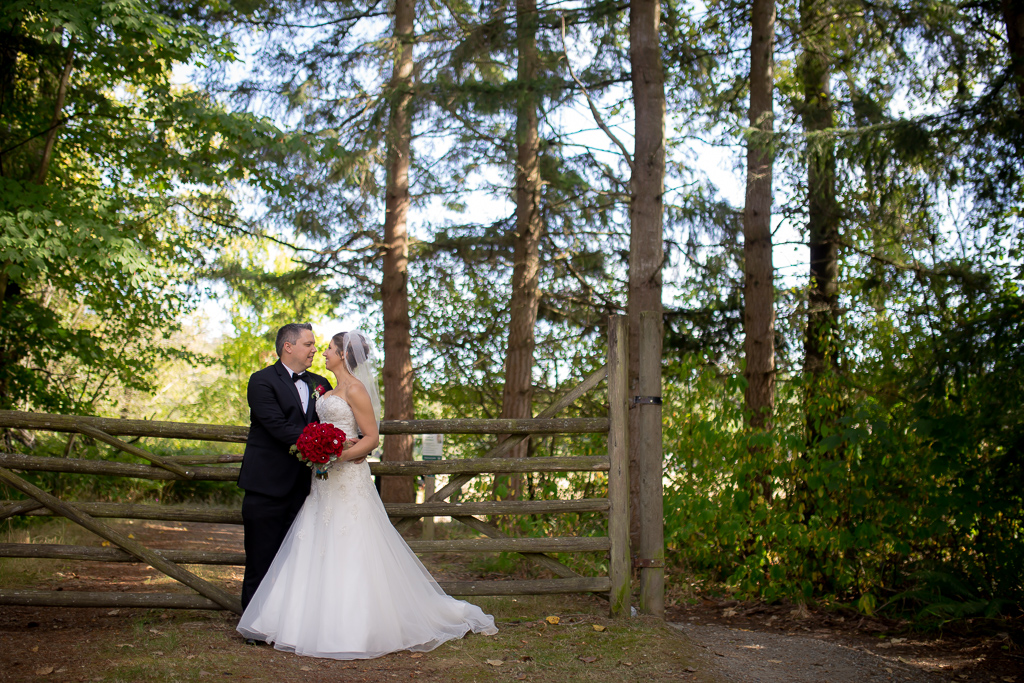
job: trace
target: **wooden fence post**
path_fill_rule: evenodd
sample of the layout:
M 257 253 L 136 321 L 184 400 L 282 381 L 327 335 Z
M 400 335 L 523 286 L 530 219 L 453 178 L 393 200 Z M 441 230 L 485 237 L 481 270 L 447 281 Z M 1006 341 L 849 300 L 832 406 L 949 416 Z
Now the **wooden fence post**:
M 641 612 L 664 618 L 664 532 L 662 440 L 661 372 L 660 313 L 645 310 L 641 315 L 639 350 L 639 395 L 636 408 L 640 411 L 638 422 L 641 430 L 640 439 L 641 452 L 638 456 L 640 476 L 640 544 L 637 562 L 640 572 L 640 589 L 639 608 Z
M 628 419 L 627 387 L 628 383 L 628 328 L 625 316 L 610 316 L 608 328 L 608 392 L 609 414 L 608 448 L 610 464 L 608 489 L 609 505 L 610 571 L 611 587 L 609 595 L 611 617 L 630 617 L 630 574 L 629 524 L 630 516 L 629 492 Z

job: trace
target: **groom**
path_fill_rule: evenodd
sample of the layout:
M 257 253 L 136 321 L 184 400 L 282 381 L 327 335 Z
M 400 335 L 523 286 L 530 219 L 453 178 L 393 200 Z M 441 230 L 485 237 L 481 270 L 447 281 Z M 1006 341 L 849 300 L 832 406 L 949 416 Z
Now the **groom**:
M 251 423 L 237 486 L 245 490 L 242 506 L 246 562 L 241 598 L 242 608 L 246 607 L 268 570 L 286 534 L 310 490 L 311 470 L 289 452 L 308 423 L 316 421 L 314 390 L 321 385 L 327 390 L 333 388 L 326 378 L 306 372 L 311 365 L 317 350 L 311 324 L 290 323 L 278 330 L 275 347 L 280 361 L 253 374 L 248 383 L 247 398 L 251 416 Z

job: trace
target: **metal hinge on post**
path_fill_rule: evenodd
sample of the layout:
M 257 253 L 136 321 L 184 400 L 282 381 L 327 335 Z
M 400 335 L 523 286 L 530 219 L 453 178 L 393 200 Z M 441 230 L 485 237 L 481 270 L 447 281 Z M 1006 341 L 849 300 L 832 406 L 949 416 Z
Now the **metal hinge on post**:
M 662 397 L 658 396 L 634 396 L 631 400 L 631 406 L 642 405 L 662 405 Z

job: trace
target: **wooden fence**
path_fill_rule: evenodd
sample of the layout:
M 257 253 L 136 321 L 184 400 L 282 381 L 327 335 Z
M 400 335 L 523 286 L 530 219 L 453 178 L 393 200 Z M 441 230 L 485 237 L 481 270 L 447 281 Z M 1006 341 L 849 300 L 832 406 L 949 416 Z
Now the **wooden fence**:
M 402 532 L 424 516 L 449 516 L 481 534 L 484 538 L 409 541 L 417 553 L 458 551 L 518 553 L 557 576 L 552 579 L 439 582 L 448 594 L 466 596 L 591 592 L 608 594 L 612 616 L 630 614 L 629 483 L 627 416 L 627 350 L 625 318 L 613 315 L 609 322 L 607 364 L 534 418 L 382 421 L 381 434 L 510 434 L 481 459 L 371 463 L 372 474 L 409 476 L 449 474 L 449 482 L 422 504 L 388 504 L 384 507 Z M 107 502 L 64 501 L 30 483 L 13 471 L 48 471 L 161 480 L 236 481 L 238 468 L 210 467 L 216 463 L 241 462 L 241 455 L 160 457 L 117 437 L 148 437 L 242 443 L 247 439 L 247 427 L 130 420 L 0 411 L 0 428 L 81 433 L 149 462 L 144 464 L 0 453 L 0 481 L 26 495 L 24 500 L 0 501 L 0 521 L 15 515 L 61 515 L 108 541 L 112 547 L 35 544 L 0 544 L 0 557 L 41 558 L 114 562 L 143 562 L 194 590 L 196 594 L 50 591 L 0 589 L 0 605 L 97 606 L 223 609 L 241 613 L 239 598 L 188 570 L 183 565 L 242 565 L 245 555 L 237 553 L 182 550 L 152 550 L 100 520 L 110 518 L 241 524 L 241 510 Z M 480 474 L 577 471 L 608 472 L 608 498 L 556 500 L 453 502 L 449 499 Z M 598 537 L 512 538 L 480 516 L 522 514 L 600 512 L 608 514 L 607 536 Z M 608 456 L 514 459 L 503 456 L 532 434 L 583 434 L 607 432 Z M 607 378 L 608 416 L 597 418 L 560 418 L 554 417 Z M 608 552 L 610 572 L 603 576 L 582 576 L 546 553 Z

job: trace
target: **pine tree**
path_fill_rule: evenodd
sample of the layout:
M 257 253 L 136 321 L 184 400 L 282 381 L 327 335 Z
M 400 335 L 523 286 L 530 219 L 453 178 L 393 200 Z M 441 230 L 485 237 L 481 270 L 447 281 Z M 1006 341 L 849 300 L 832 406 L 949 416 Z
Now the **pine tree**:
M 415 20 L 415 0 L 397 0 L 395 4 L 394 37 L 396 55 L 390 88 L 392 98 L 386 142 L 387 150 L 387 167 L 381 300 L 383 315 L 384 360 L 383 377 L 385 420 L 409 420 L 414 418 L 414 381 L 411 354 L 411 330 L 408 293 L 408 254 L 409 174 L 411 149 L 413 52 Z M 415 503 L 415 487 L 411 477 L 383 477 L 381 483 L 381 499 L 386 502 Z M 390 435 L 384 439 L 383 461 L 412 461 L 413 435 Z
M 775 0 L 755 0 L 752 9 L 752 30 L 750 54 L 750 95 L 749 118 L 750 131 L 747 144 L 747 179 L 744 215 L 744 344 L 747 382 L 746 401 L 752 427 L 770 429 L 775 398 L 775 300 L 771 224 L 772 186 L 773 80 L 773 65 L 775 22 Z

